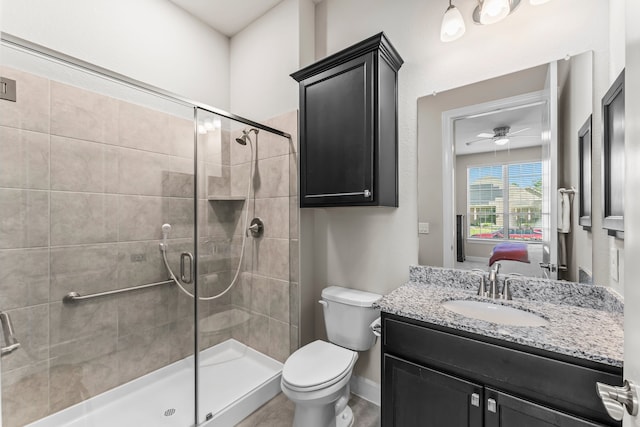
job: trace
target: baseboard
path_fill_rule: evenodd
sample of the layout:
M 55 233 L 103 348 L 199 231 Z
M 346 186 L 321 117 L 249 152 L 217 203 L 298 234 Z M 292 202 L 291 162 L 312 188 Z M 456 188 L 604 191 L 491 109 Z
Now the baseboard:
M 381 385 L 378 383 L 366 378 L 357 376 L 352 376 L 350 383 L 351 394 L 352 393 L 380 407 L 381 401 Z

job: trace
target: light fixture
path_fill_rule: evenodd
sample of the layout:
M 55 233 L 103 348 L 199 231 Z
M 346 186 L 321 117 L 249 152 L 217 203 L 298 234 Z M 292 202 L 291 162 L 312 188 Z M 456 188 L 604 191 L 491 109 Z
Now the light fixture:
M 472 16 L 473 22 L 480 25 L 488 25 L 496 23 L 504 19 L 516 10 L 523 0 L 477 0 L 477 5 L 473 11 Z M 448 42 L 456 40 L 464 35 L 466 29 L 463 17 L 459 10 L 453 5 L 451 0 L 449 0 L 449 6 L 446 10 L 442 20 L 440 36 L 442 42 Z M 551 0 L 529 0 L 530 4 L 536 6 L 549 2 Z
M 451 0 L 449 0 L 449 5 L 443 17 L 442 21 L 440 37 L 442 42 L 450 42 L 458 39 L 466 32 L 465 24 L 462 15 L 458 9 L 451 4 Z
M 488 25 L 496 23 L 502 20 L 514 11 L 520 4 L 521 0 L 479 0 L 479 5 L 474 10 L 472 17 L 474 22 L 481 25 Z
M 508 126 L 501 126 L 493 129 L 494 133 L 492 140 L 494 144 L 501 146 L 506 145 L 510 141 L 509 137 L 511 128 Z

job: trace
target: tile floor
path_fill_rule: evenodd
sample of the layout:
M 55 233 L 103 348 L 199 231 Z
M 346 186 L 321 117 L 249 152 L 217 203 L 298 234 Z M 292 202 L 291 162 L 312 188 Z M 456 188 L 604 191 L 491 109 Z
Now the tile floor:
M 293 403 L 287 399 L 285 395 L 281 393 L 264 405 L 236 426 L 237 427 L 287 427 L 291 426 L 293 421 L 294 407 Z M 380 427 L 380 408 L 373 404 L 352 394 L 349 403 L 354 413 L 355 422 L 354 427 Z

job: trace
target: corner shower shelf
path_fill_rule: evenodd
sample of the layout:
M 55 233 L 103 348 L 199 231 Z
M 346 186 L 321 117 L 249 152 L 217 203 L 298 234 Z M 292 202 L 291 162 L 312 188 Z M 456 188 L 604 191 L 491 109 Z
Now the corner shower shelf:
M 209 196 L 206 198 L 210 201 L 244 201 L 246 200 L 246 196 Z

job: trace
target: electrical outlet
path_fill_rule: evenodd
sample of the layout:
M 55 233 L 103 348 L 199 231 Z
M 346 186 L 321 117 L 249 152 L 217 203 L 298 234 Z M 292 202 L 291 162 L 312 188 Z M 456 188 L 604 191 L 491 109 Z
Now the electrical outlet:
M 610 249 L 610 276 L 612 280 L 618 281 L 619 279 L 619 252 L 617 248 L 614 248 Z
M 419 223 L 419 231 L 418 229 L 419 234 L 429 234 L 429 223 L 421 223 L 423 222 Z

